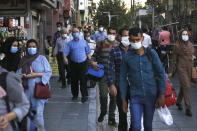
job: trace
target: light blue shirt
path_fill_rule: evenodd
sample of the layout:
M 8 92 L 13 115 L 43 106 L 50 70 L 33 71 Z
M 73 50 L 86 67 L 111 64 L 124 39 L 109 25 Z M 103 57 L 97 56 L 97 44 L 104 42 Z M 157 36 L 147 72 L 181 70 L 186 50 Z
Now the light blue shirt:
M 101 41 L 102 41 L 107 38 L 107 33 L 105 32 L 99 32 L 99 31 L 95 33 L 95 40 L 96 42 Z
M 90 54 L 91 52 L 90 48 L 88 44 L 85 40 L 81 39 L 80 39 L 77 41 L 73 40 L 69 42 L 66 46 L 64 50 L 64 53 L 67 57 L 70 53 L 71 59 L 72 61 L 77 63 L 81 63 L 85 61 L 87 58 L 87 54 Z
M 45 56 L 40 55 L 33 61 L 31 66 L 34 72 L 37 73 L 41 73 L 44 75 L 41 77 L 39 77 L 28 79 L 28 88 L 29 89 L 25 90 L 25 93 L 30 102 L 31 106 L 31 109 L 37 110 L 37 105 L 38 101 L 48 101 L 45 99 L 36 99 L 34 96 L 35 84 L 38 83 L 42 82 L 44 85 L 49 84 L 49 81 L 52 74 L 52 71 L 49 63 L 48 62 L 48 61 Z M 17 72 L 17 74 L 22 74 L 22 69 L 20 68 Z

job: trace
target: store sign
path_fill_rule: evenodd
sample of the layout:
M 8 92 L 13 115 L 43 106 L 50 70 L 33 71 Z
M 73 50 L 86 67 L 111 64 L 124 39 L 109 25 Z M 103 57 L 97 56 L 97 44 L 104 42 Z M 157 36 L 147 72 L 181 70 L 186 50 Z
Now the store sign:
M 28 0 L 0 0 L 0 16 L 24 16 L 27 12 L 27 1 L 30 1 Z
M 71 8 L 71 1 L 69 0 L 65 0 L 65 6 L 64 10 L 70 10 Z
M 85 0 L 79 0 L 78 5 L 78 10 L 85 10 Z

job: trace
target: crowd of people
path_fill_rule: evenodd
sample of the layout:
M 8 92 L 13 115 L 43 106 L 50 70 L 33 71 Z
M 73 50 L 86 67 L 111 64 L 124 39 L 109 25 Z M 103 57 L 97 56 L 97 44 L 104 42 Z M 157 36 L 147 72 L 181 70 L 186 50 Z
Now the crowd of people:
M 194 48 L 189 38 L 189 32 L 185 30 L 180 31 L 180 35 L 174 47 L 172 61 L 170 68 L 167 75 L 163 66 L 160 55 L 152 47 L 152 42 L 160 44 L 162 49 L 161 54 L 165 51 L 166 45 L 170 45 L 170 32 L 165 28 L 162 30 L 157 29 L 153 36 L 148 35 L 148 29 L 135 27 L 129 29 L 126 27 L 119 30 L 113 27 L 109 27 L 106 32 L 104 26 L 100 25 L 95 33 L 89 28 L 83 30 L 79 27 L 73 27 L 72 30 L 64 27 L 59 21 L 57 24 L 57 31 L 53 37 L 47 35 L 45 43 L 45 56 L 39 54 L 39 43 L 33 39 L 28 40 L 26 46 L 24 56 L 21 56 L 21 51 L 17 39 L 13 37 L 8 38 L 2 46 L 0 52 L 0 129 L 6 129 L 6 131 L 14 131 L 12 122 L 20 121 L 26 116 L 29 111 L 34 111 L 37 120 L 44 131 L 44 117 L 43 115 L 45 104 L 48 100 L 46 99 L 40 99 L 35 97 L 35 88 L 37 83 L 41 83 L 50 87 L 50 80 L 52 72 L 49 62 L 49 47 L 52 47 L 52 57 L 56 58 L 58 62 L 59 80 L 61 83 L 61 88 L 67 88 L 70 83 L 71 85 L 72 101 L 78 100 L 79 90 L 81 91 L 81 102 L 84 103 L 88 100 L 88 87 L 95 87 L 97 81 L 87 78 L 87 72 L 89 65 L 96 71 L 100 70 L 99 64 L 104 65 L 104 75 L 98 82 L 99 90 L 100 110 L 100 114 L 98 118 L 98 122 L 103 122 L 105 116 L 108 112 L 108 124 L 112 126 L 117 127 L 119 131 L 125 131 L 129 128 L 130 131 L 141 131 L 141 123 L 142 115 L 144 120 L 143 124 L 146 131 L 152 131 L 152 122 L 155 109 L 159 107 L 164 107 L 165 103 L 166 78 L 171 77 L 176 65 L 177 66 L 181 88 L 178 97 L 176 104 L 179 110 L 183 109 L 181 102 L 184 97 L 186 108 L 186 115 L 192 116 L 190 95 L 189 92 L 192 63 L 195 58 L 195 54 Z M 128 128 L 127 115 L 128 107 L 130 108 L 131 122 Z M 5 99 L 7 95 L 11 106 L 11 111 L 7 110 Z M 119 123 L 116 122 L 115 115 L 116 106 L 118 107 L 119 117 Z M 6 82 L 2 82 L 2 77 L 5 71 L 9 73 L 6 77 Z M 109 110 L 108 107 L 108 98 L 109 100 Z M 150 61 L 149 54 L 152 58 Z M 156 81 L 155 76 L 158 77 Z M 91 83 L 89 86 L 88 81 Z

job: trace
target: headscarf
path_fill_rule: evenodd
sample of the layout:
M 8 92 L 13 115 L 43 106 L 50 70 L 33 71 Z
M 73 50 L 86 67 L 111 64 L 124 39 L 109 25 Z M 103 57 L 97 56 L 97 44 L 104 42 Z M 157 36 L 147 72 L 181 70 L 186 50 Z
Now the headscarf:
M 178 44 L 180 48 L 183 53 L 187 54 L 191 53 L 190 45 L 189 47 L 188 45 L 192 44 L 189 40 L 187 41 L 183 41 L 182 38 L 182 33 L 185 31 L 189 32 L 188 31 L 184 29 L 180 31 L 179 36 L 177 43 Z
M 26 50 L 26 52 L 28 52 L 27 49 L 28 51 L 28 47 L 31 42 L 34 42 L 36 44 L 37 48 L 37 53 L 34 55 L 30 55 L 27 53 L 26 54 L 21 60 L 19 65 L 19 69 L 22 68 L 22 74 L 30 74 L 31 72 L 31 67 L 32 63 L 39 55 L 38 51 L 39 47 L 39 45 L 37 41 L 33 39 L 31 39 L 27 41 Z M 23 86 L 27 87 L 28 84 L 26 83 L 28 82 L 27 79 L 23 78 Z
M 18 64 L 19 64 L 21 57 L 20 59 L 20 55 L 18 51 L 15 53 L 11 53 L 10 51 L 13 43 L 16 41 L 18 42 L 16 38 L 14 37 L 9 37 L 2 46 L 1 48 L 1 52 L 5 54 L 5 58 L 0 62 L 0 65 L 4 68 L 9 71 L 13 71 L 16 72 L 18 68 Z

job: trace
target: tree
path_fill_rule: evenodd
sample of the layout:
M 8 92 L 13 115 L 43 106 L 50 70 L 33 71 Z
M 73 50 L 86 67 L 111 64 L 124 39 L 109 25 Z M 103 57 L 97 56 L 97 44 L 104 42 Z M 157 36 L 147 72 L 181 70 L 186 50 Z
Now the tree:
M 103 26 L 108 27 L 109 23 L 109 19 L 107 14 L 103 13 L 104 12 L 110 12 L 111 15 L 118 15 L 114 17 L 112 17 L 110 25 L 114 27 L 120 28 L 125 26 L 129 26 L 130 24 L 130 16 L 129 18 L 127 12 L 129 11 L 126 8 L 126 7 L 125 3 L 120 0 L 100 0 L 99 4 L 98 4 L 99 6 L 97 10 L 96 16 L 94 17 L 94 21 L 97 21 L 99 25 L 100 24 L 105 25 Z
M 146 4 L 147 6 L 150 5 L 154 5 L 155 9 L 155 11 L 156 15 L 160 15 L 161 13 L 165 12 L 165 7 L 166 5 L 165 0 L 147 0 Z

